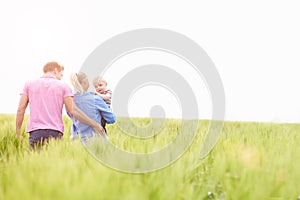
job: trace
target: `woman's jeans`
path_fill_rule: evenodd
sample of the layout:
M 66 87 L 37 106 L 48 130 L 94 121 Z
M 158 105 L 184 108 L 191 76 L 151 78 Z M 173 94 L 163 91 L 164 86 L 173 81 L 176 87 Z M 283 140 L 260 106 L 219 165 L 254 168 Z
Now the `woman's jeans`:
M 86 146 L 88 142 L 90 139 L 100 137 L 97 133 L 91 132 L 93 133 L 89 133 L 79 134 L 80 136 L 81 141 L 84 146 Z M 101 136 L 103 137 L 105 141 L 109 141 L 109 139 L 106 133 L 103 135 Z

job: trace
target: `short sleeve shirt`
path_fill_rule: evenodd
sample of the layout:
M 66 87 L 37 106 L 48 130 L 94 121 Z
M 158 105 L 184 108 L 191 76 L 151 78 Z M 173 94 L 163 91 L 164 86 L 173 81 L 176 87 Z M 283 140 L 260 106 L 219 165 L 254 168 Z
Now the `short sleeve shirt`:
M 64 131 L 64 127 L 62 119 L 62 111 L 64 103 L 64 98 L 69 96 L 73 96 L 71 88 L 65 83 L 56 79 L 53 75 L 45 74 L 37 80 L 30 81 L 26 83 L 21 94 L 24 94 L 28 96 L 29 102 L 30 115 L 26 130 L 26 132 L 30 132 L 34 130 L 43 129 L 50 129 L 59 131 L 63 133 Z

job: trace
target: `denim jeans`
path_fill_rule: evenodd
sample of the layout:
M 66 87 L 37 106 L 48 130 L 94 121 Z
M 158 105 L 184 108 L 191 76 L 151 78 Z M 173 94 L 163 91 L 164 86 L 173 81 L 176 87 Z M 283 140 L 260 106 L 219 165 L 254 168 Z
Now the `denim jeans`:
M 92 132 L 90 133 L 79 134 L 80 136 L 81 141 L 84 146 L 86 146 L 89 140 L 93 138 L 99 137 L 103 137 L 105 141 L 109 141 L 109 139 L 106 133 L 105 134 L 101 136 L 96 133 Z
M 30 146 L 32 149 L 39 148 L 49 141 L 52 138 L 57 139 L 61 139 L 63 135 L 62 133 L 56 130 L 48 129 L 39 129 L 30 132 L 29 141 Z

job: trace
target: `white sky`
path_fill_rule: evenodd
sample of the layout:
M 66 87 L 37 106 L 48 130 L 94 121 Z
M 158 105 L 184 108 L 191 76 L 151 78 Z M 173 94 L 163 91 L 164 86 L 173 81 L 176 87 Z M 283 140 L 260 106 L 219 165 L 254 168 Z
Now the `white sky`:
M 1 33 L 0 41 L 1 65 L 1 96 L 0 113 L 15 113 L 19 98 L 19 93 L 26 80 L 42 76 L 42 68 L 45 63 L 53 60 L 57 61 L 65 66 L 64 81 L 68 82 L 70 72 L 79 70 L 84 61 L 93 50 L 103 42 L 118 34 L 138 28 L 160 28 L 172 30 L 185 35 L 199 44 L 208 54 L 213 61 L 222 79 L 225 90 L 226 100 L 226 120 L 249 121 L 294 122 L 300 122 L 300 96 L 299 92 L 300 46 L 300 4 L 298 0 L 274 1 L 253 0 L 249 1 L 176 1 L 172 0 L 132 1 L 93 1 L 89 0 L 65 1 L 52 0 L 47 2 L 30 0 L 24 1 L 0 1 L 0 11 Z M 144 116 L 148 114 L 152 104 L 161 104 L 166 110 L 168 117 L 177 116 L 181 108 L 173 95 L 165 89 L 145 87 L 132 96 L 132 101 L 139 102 L 128 105 L 131 115 Z M 199 87 L 202 83 L 201 77 L 195 78 L 193 73 L 187 71 L 186 77 L 190 80 L 196 95 L 199 102 L 200 117 L 209 118 L 211 114 L 211 106 L 206 87 Z M 170 55 L 161 55 L 156 52 L 149 52 L 148 57 L 167 64 L 172 62 Z M 106 76 L 112 90 L 122 73 L 115 72 Z M 129 56 L 117 62 L 146 64 L 136 60 L 142 56 L 137 54 Z M 162 101 L 156 101 L 152 94 L 154 89 L 161 97 Z M 158 59 L 165 56 L 162 60 Z

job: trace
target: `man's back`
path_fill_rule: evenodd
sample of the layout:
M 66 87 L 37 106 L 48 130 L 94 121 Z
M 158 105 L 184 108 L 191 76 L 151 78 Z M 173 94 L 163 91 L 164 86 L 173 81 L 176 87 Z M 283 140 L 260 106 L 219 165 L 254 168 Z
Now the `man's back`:
M 64 128 L 62 120 L 62 110 L 64 103 L 64 97 L 73 96 L 71 89 L 64 83 L 58 80 L 53 76 L 49 74 L 45 74 L 40 78 L 36 80 L 30 81 L 26 83 L 22 93 L 27 95 L 29 100 L 30 110 L 30 117 L 28 125 L 26 131 L 28 132 L 39 129 L 50 129 L 57 130 L 64 133 Z

